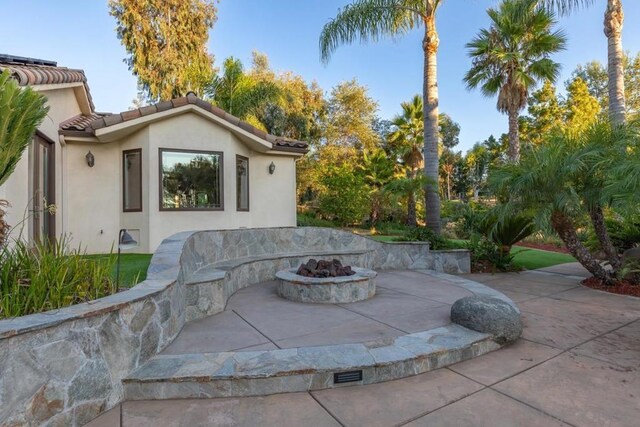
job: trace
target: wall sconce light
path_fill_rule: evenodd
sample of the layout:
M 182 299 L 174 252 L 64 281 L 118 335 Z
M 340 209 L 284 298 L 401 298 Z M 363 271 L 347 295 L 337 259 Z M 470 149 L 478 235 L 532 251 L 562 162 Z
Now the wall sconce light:
M 93 167 L 95 164 L 95 158 L 93 154 L 92 154 L 90 150 L 85 156 L 86 162 L 89 167 Z
M 268 168 L 269 174 L 273 175 L 275 171 L 276 167 L 276 166 L 272 161 Z

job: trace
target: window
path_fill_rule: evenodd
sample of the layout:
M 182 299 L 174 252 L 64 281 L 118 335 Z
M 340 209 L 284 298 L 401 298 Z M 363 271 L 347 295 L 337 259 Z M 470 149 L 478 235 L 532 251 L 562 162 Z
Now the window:
M 237 155 L 236 158 L 236 181 L 237 203 L 237 211 L 249 211 L 249 159 L 245 157 Z
M 223 210 L 223 154 L 219 152 L 193 151 L 160 149 L 160 210 Z
M 142 211 L 142 153 L 141 149 L 123 151 L 123 212 L 138 212 Z

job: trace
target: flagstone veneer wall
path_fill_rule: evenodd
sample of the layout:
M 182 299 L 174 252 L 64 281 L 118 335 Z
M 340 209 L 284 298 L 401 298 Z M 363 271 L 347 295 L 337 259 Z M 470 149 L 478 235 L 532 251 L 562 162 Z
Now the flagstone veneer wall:
M 37 425 L 64 426 L 84 424 L 123 400 L 122 378 L 167 346 L 178 334 L 186 321 L 223 311 L 228 298 L 240 288 L 275 278 L 276 271 L 296 266 L 312 257 L 331 257 L 356 266 L 375 269 L 397 269 L 426 268 L 449 273 L 469 273 L 469 255 L 467 251 L 430 251 L 427 244 L 385 244 L 340 230 L 317 228 L 274 228 L 179 233 L 165 240 L 153 256 L 146 280 L 127 291 L 91 302 L 48 312 L 0 321 L 0 426 Z

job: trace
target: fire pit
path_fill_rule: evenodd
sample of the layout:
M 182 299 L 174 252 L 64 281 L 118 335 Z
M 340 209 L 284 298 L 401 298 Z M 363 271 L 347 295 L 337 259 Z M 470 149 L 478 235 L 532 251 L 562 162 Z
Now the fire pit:
M 317 261 L 313 259 L 296 269 L 283 270 L 276 273 L 278 281 L 278 294 L 282 297 L 292 301 L 306 303 L 347 303 L 365 300 L 374 296 L 376 288 L 375 283 L 376 272 L 368 269 L 347 266 L 343 266 L 338 260 L 327 261 L 323 260 Z

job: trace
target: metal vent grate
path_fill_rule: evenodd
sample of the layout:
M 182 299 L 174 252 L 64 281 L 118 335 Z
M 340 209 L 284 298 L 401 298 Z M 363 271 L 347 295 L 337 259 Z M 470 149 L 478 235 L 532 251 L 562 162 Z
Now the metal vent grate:
M 362 381 L 363 377 L 363 370 L 357 370 L 355 371 L 349 371 L 337 373 L 334 373 L 334 384 L 338 384 L 351 382 L 355 382 Z

